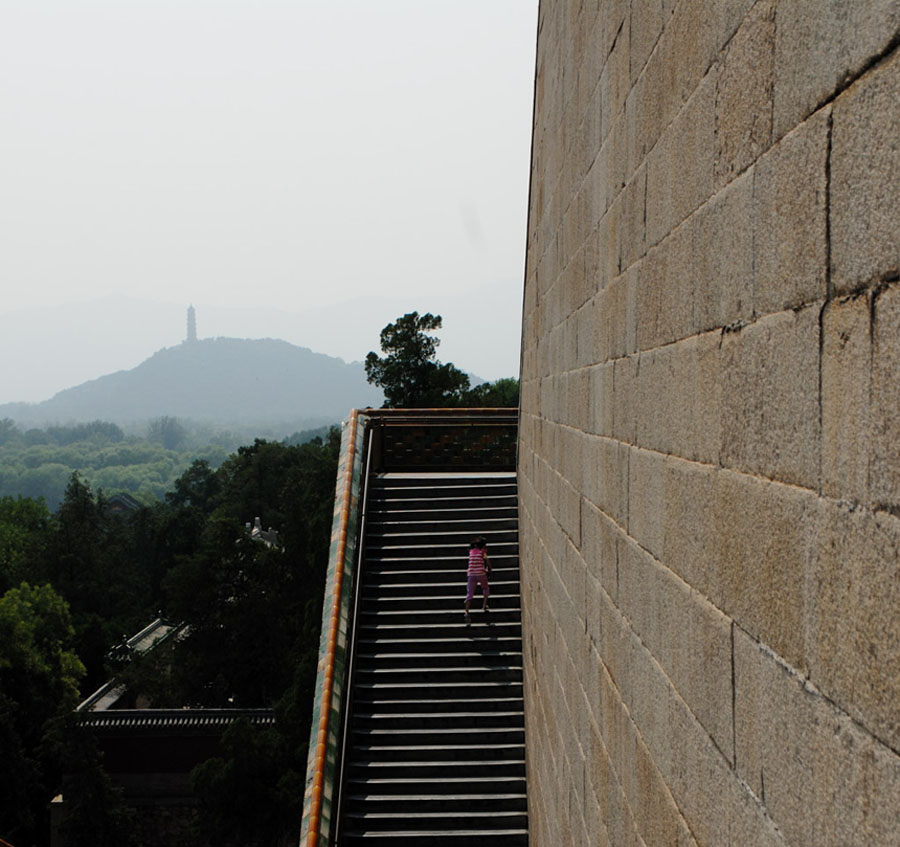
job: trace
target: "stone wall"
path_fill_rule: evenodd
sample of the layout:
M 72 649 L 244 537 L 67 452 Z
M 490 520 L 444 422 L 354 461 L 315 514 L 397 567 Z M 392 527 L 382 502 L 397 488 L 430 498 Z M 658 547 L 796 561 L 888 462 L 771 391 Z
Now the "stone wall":
M 900 72 L 899 0 L 544 0 L 540 6 L 523 336 L 520 488 L 530 808 L 533 845 L 895 845 L 900 843 Z

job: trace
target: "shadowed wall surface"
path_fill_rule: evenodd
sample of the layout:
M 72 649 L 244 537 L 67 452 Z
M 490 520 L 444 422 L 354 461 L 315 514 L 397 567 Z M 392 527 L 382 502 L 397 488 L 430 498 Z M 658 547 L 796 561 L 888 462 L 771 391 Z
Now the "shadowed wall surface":
M 540 6 L 523 333 L 519 477 L 531 830 L 534 845 L 896 845 L 900 826 L 900 437 L 900 59 L 898 0 L 556 0 Z

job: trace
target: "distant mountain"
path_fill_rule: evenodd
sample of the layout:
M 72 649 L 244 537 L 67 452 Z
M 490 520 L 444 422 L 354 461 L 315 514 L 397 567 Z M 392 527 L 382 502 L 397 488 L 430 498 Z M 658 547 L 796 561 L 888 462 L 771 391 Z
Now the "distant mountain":
M 378 406 L 382 401 L 382 393 L 367 383 L 362 363 L 350 363 L 275 339 L 211 338 L 164 348 L 134 368 L 106 375 L 60 392 L 42 403 L 0 405 L 0 416 L 31 423 L 80 421 L 100 419 L 126 424 L 167 415 L 196 421 L 226 424 L 309 422 L 339 420 L 353 407 Z

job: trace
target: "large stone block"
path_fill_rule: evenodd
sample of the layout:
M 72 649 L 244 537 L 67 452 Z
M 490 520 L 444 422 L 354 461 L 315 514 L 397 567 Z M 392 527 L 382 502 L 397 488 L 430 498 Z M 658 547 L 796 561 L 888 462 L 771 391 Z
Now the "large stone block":
M 696 847 L 696 843 L 685 820 L 673 799 L 649 751 L 641 738 L 638 738 L 635 748 L 635 790 L 630 805 L 637 810 L 636 823 L 644 847 Z
M 754 308 L 758 316 L 824 299 L 826 292 L 827 250 L 826 223 L 827 193 L 826 177 L 828 153 L 830 108 L 818 112 L 784 137 L 756 163 L 752 217 L 754 224 Z
M 607 287 L 598 318 L 603 322 L 602 338 L 604 343 L 597 361 L 605 361 L 635 352 L 637 290 L 639 277 L 638 266 L 632 266 L 624 273 L 611 282 Z
M 557 513 L 560 524 L 566 534 L 576 546 L 580 546 L 581 540 L 581 525 L 580 521 L 581 505 L 581 492 L 564 479 L 560 479 L 555 502 L 558 509 Z
M 693 235 L 690 251 L 694 281 L 694 300 L 693 321 L 696 329 L 702 331 L 725 326 L 739 320 L 748 320 L 753 315 L 753 272 L 754 260 L 752 204 L 753 174 L 752 170 L 745 173 L 719 192 L 697 212 L 691 222 Z
M 590 419 L 588 431 L 594 434 L 611 438 L 613 431 L 613 412 L 614 408 L 613 391 L 613 378 L 614 366 L 613 362 L 609 362 L 589 368 L 590 380 Z
M 815 844 L 824 847 L 846 847 L 894 844 L 897 836 L 897 811 L 900 806 L 900 757 L 874 739 L 814 689 L 767 648 L 738 628 L 735 634 L 735 682 L 737 770 L 765 807 L 789 844 Z
M 844 293 L 871 282 L 900 275 L 900 217 L 897 213 L 896 199 L 900 191 L 900 146 L 897 142 L 897 128 L 900 123 L 900 52 L 896 52 L 891 58 L 864 76 L 835 101 L 831 178 L 831 209 L 832 275 L 835 293 Z M 900 24 L 900 1 L 893 4 Z
M 599 222 L 596 235 L 596 249 L 599 263 L 601 288 L 605 288 L 609 283 L 619 275 L 619 243 L 622 236 L 622 223 L 623 203 L 620 191 L 610 204 L 609 209 Z
M 756 796 L 746 788 L 745 784 L 737 780 L 733 780 L 727 785 L 730 792 L 729 823 L 729 845 L 753 845 L 753 847 L 788 847 L 788 843 L 783 834 L 772 820 L 764 806 Z
M 628 533 L 633 539 L 657 558 L 662 558 L 667 502 L 665 495 L 665 458 L 662 454 L 642 449 L 632 448 L 629 454 L 628 517 Z
M 665 520 L 662 561 L 686 582 L 705 595 L 719 597 L 719 592 L 714 590 L 718 583 L 717 535 L 716 514 L 718 500 L 717 487 L 718 473 L 714 467 L 671 458 L 666 465 L 665 495 L 667 504 Z
M 604 145 L 596 152 L 595 157 L 586 177 L 583 187 L 589 197 L 589 220 L 590 232 L 595 232 L 600 220 L 606 212 L 608 207 L 607 196 L 609 171 L 608 166 L 609 145 Z M 589 278 L 593 278 L 592 290 L 596 291 L 603 287 L 598 284 L 599 275 L 597 271 L 597 253 L 594 247 L 592 259 L 586 266 Z M 590 250 L 596 242 L 589 239 L 587 245 Z
M 828 303 L 823 313 L 822 383 L 822 492 L 836 499 L 844 498 L 860 503 L 868 503 L 868 477 L 870 438 L 871 353 L 870 301 L 867 295 L 859 295 Z
M 722 395 L 720 375 L 720 346 L 721 336 L 715 332 L 700 335 L 685 342 L 684 366 L 689 370 L 683 382 L 690 394 L 691 404 L 691 428 L 684 456 L 697 461 L 712 464 L 717 462 L 720 454 L 722 419 Z
M 801 122 L 821 104 L 829 99 L 891 43 L 900 27 L 900 4 L 895 0 L 790 0 L 777 4 L 776 24 L 774 115 L 774 136 L 780 137 Z
M 664 6 L 664 28 L 651 55 L 645 65 L 643 79 L 644 84 L 643 107 L 639 105 L 637 119 L 638 135 L 644 151 L 651 150 L 666 128 L 673 120 L 685 102 L 694 94 L 721 49 L 732 36 L 753 0 L 696 0 L 690 3 L 673 3 L 668 0 Z M 638 25 L 648 26 L 642 22 L 639 14 Z
M 895 515 L 900 514 L 900 344 L 900 286 L 894 284 L 874 294 L 874 308 L 871 411 L 872 417 L 872 453 L 870 469 L 870 496 L 875 508 L 889 510 Z
M 618 270 L 621 274 L 643 256 L 646 250 L 646 165 L 642 164 L 632 175 L 622 194 L 623 207 L 622 216 L 622 236 L 619 240 Z
M 635 298 L 636 345 L 639 350 L 649 350 L 659 346 L 663 330 L 661 323 L 663 293 L 666 285 L 668 253 L 663 243 L 650 251 L 634 270 L 637 274 L 637 284 Z
M 773 648 L 796 668 L 804 670 L 807 666 L 805 637 L 807 580 L 821 521 L 818 498 L 813 492 L 727 471 L 717 473 L 716 497 L 712 530 L 706 527 L 700 530 L 710 545 L 712 573 L 699 575 L 711 580 L 705 593 L 714 604 L 746 630 Z
M 819 542 L 812 565 L 809 587 L 808 651 L 810 660 L 810 678 L 819 688 L 872 733 L 895 749 L 900 748 L 900 618 L 896 612 L 900 607 L 900 520 L 887 513 L 852 510 L 823 500 Z
M 580 431 L 586 431 L 590 428 L 591 412 L 590 381 L 591 377 L 590 369 L 585 368 L 570 372 L 569 377 L 568 397 L 569 405 L 567 418 L 569 425 Z
M 631 3 L 630 16 L 630 78 L 632 85 L 636 82 L 654 49 L 671 13 L 662 0 L 635 0 Z
M 634 443 L 636 427 L 633 398 L 626 387 L 633 384 L 636 376 L 638 356 L 628 356 L 623 358 L 616 359 L 614 363 L 613 424 L 613 436 L 617 439 L 626 443 Z
M 715 149 L 715 103 L 716 71 L 714 67 L 700 82 L 693 94 L 669 126 L 655 148 L 648 154 L 647 201 L 647 248 L 659 243 L 680 223 L 710 197 L 713 192 Z
M 618 114 L 604 143 L 604 148 L 607 154 L 607 187 L 606 191 L 607 203 L 610 209 L 629 179 L 628 166 L 628 123 L 624 111 Z M 613 257 L 617 265 L 618 254 L 614 252 Z
M 731 622 L 697 592 L 634 543 L 625 543 L 619 568 L 620 582 L 619 606 L 635 632 L 669 677 L 674 687 L 729 761 L 733 746 L 732 719 Z
M 692 334 L 694 325 L 694 275 L 692 265 L 692 226 L 689 220 L 674 230 L 664 241 L 651 251 L 635 268 L 637 275 L 635 300 L 636 316 L 635 344 L 639 350 L 647 351 Z
M 718 81 L 716 109 L 716 137 L 717 143 L 716 174 L 717 184 L 724 185 L 752 164 L 771 144 L 771 127 L 775 34 L 775 0 L 764 0 L 755 5 L 744 20 L 726 48 Z
M 630 15 L 622 14 L 606 55 L 606 60 L 599 79 L 599 86 L 601 94 L 602 125 L 612 127 L 623 111 L 625 101 L 631 88 L 629 63 L 630 27 Z
M 644 448 L 662 453 L 673 453 L 679 430 L 687 425 L 687 401 L 673 389 L 673 362 L 672 345 L 641 354 L 635 382 L 624 389 L 633 395 L 635 406 L 636 430 L 636 444 Z
M 818 488 L 819 462 L 819 340 L 818 309 L 809 307 L 796 312 L 779 313 L 724 336 L 720 366 L 722 426 L 721 463 L 726 467 L 812 488 Z
M 618 573 L 618 547 L 620 540 L 624 538 L 624 530 L 605 513 L 590 503 L 584 502 L 582 513 L 582 554 L 586 562 L 589 574 L 599 581 L 601 587 L 614 599 L 617 595 Z
M 635 634 L 626 631 L 623 647 L 623 665 L 629 669 L 628 685 L 623 701 L 691 834 L 700 845 L 780 845 L 777 834 L 760 805 L 747 791 L 725 758 L 672 685 L 659 664 L 655 662 Z M 601 727 L 605 741 L 616 728 L 615 723 L 609 728 Z
M 584 471 L 584 485 L 581 491 L 588 501 L 622 526 L 626 524 L 628 509 L 629 463 L 629 447 L 614 440 L 601 437 L 589 436 L 583 453 Z

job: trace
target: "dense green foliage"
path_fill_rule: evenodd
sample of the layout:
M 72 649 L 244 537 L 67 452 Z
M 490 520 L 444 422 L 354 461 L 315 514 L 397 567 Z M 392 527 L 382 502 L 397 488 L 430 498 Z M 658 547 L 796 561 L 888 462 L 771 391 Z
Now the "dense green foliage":
M 400 317 L 381 331 L 380 344 L 384 358 L 371 351 L 365 359 L 365 368 L 368 381 L 380 387 L 385 393 L 385 406 L 391 408 L 436 407 L 459 404 L 462 395 L 469 387 L 469 377 L 450 363 L 442 364 L 436 360 L 436 349 L 440 342 L 429 333 L 441 327 L 443 318 L 427 313 L 421 316 L 415 311 Z
M 0 420 L 0 496 L 18 496 L 44 500 L 52 511 L 61 503 L 72 473 L 76 471 L 94 489 L 101 489 L 107 497 L 124 491 L 146 505 L 163 498 L 195 459 L 202 459 L 215 468 L 246 440 L 244 430 L 225 430 L 189 424 L 168 415 L 150 421 L 141 435 L 127 434 L 116 424 L 103 421 L 68 426 L 22 429 L 9 419 Z M 287 439 L 288 444 L 301 444 L 315 437 L 326 437 L 328 430 L 327 426 L 309 431 L 296 432 Z
M 0 832 L 4 838 L 30 843 L 43 822 L 43 808 L 52 796 L 53 785 L 60 775 L 60 768 L 47 749 L 54 722 L 78 704 L 78 683 L 85 670 L 73 649 L 74 632 L 67 604 L 50 585 L 34 586 L 24 582 L 0 596 L 0 762 Z
M 462 405 L 472 407 L 518 408 L 519 403 L 519 380 L 514 378 L 501 378 L 493 382 L 481 383 L 464 394 Z
M 114 674 L 154 706 L 224 706 L 275 707 L 278 725 L 263 732 L 248 726 L 236 727 L 225 740 L 223 756 L 198 769 L 196 779 L 205 830 L 212 832 L 262 831 L 285 834 L 297 825 L 311 709 L 339 442 L 337 428 L 325 438 L 297 445 L 259 441 L 241 448 L 217 469 L 201 459 L 193 462 L 161 500 L 122 516 L 77 473 L 70 476 L 58 510 L 52 515 L 42 502 L 19 497 L 0 497 L 0 748 L 5 783 L 0 784 L 0 836 L 24 844 L 46 844 L 48 800 L 64 786 L 76 810 L 68 825 L 77 843 L 126 844 L 128 817 L 103 771 L 91 740 L 69 719 L 76 702 Z M 159 609 L 171 619 L 189 624 L 186 636 L 124 667 L 111 664 L 111 647 L 155 618 Z M 273 547 L 249 538 L 244 525 L 257 517 L 278 530 L 278 544 Z M 236 787 L 257 798 L 247 809 L 229 799 Z M 247 819 L 251 805 L 257 817 Z
M 421 316 L 415 311 L 400 317 L 381 331 L 380 344 L 384 357 L 379 357 L 374 351 L 367 354 L 365 366 L 368 381 L 380 387 L 384 391 L 386 408 L 467 407 L 517 407 L 519 398 L 519 380 L 512 378 L 504 378 L 470 388 L 470 378 L 451 363 L 439 363 L 435 357 L 440 340 L 429 334 L 443 325 L 441 316 L 428 313 Z

